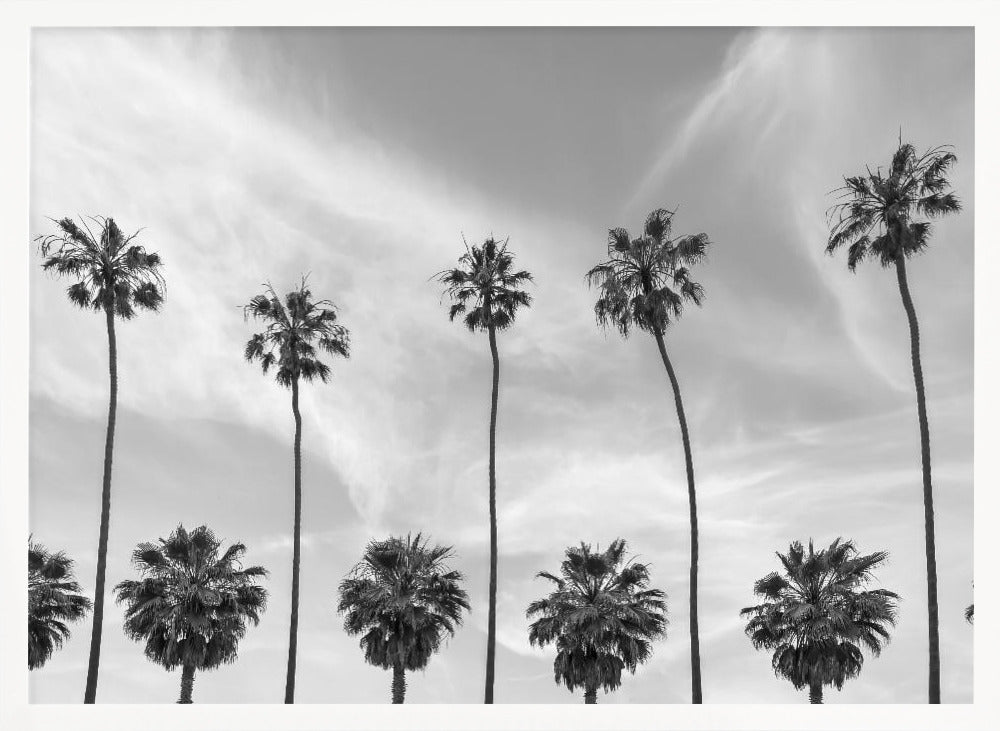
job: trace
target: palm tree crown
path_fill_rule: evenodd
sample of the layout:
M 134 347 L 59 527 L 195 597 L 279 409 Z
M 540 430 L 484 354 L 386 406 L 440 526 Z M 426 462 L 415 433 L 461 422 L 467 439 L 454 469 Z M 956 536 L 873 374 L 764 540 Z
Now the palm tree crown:
M 471 331 L 494 329 L 503 330 L 512 325 L 518 308 L 530 306 L 532 300 L 530 295 L 519 288 L 526 282 L 533 281 L 532 275 L 526 271 L 512 271 L 514 255 L 507 250 L 507 242 L 499 243 L 491 236 L 480 246 L 466 246 L 466 251 L 459 259 L 459 266 L 439 273 L 436 278 L 445 285 L 445 293 L 453 300 L 448 314 L 452 321 L 460 314 L 464 315 L 463 321 Z
M 931 148 L 919 156 L 911 144 L 900 143 L 886 172 L 881 168 L 856 176 L 844 178 L 844 184 L 839 190 L 842 199 L 830 209 L 831 229 L 826 249 L 831 254 L 844 245 L 848 246 L 848 266 L 853 272 L 858 264 L 869 258 L 877 259 L 885 268 L 893 265 L 899 256 L 908 258 L 926 248 L 930 234 L 930 222 L 912 220 L 917 216 L 935 218 L 961 210 L 961 203 L 953 193 L 946 191 L 951 186 L 945 175 L 957 159 L 947 146 Z
M 418 670 L 426 666 L 446 635 L 453 636 L 462 619 L 462 612 L 469 610 L 468 596 L 460 585 L 464 577 L 460 572 L 449 568 L 446 562 L 453 557 L 452 548 L 440 545 L 431 547 L 426 539 L 419 534 L 414 537 L 394 537 L 369 543 L 361 560 L 340 584 L 338 612 L 345 614 L 344 629 L 351 635 L 362 635 L 360 643 L 368 663 L 388 670 L 400 663 L 405 670 Z
M 690 278 L 689 266 L 704 260 L 709 242 L 707 235 L 702 233 L 671 238 L 673 212 L 661 208 L 650 213 L 646 220 L 642 235 L 633 239 L 625 228 L 610 229 L 608 235 L 607 260 L 591 269 L 587 274 L 588 282 L 600 289 L 600 296 L 595 305 L 597 321 L 604 326 L 613 325 L 626 337 L 633 326 L 651 333 L 663 334 L 669 324 L 681 316 L 685 301 L 700 305 L 704 296 L 703 287 Z
M 35 543 L 29 538 L 28 551 L 28 665 L 31 670 L 42 667 L 70 636 L 69 623 L 81 620 L 91 608 L 91 600 L 80 594 L 81 588 L 74 578 L 73 561 L 62 552 L 51 553 L 42 545 Z
M 776 553 L 784 569 L 783 575 L 774 571 L 755 583 L 754 592 L 764 603 L 741 610 L 741 616 L 749 618 L 745 630 L 755 648 L 773 650 L 772 665 L 776 675 L 786 678 L 798 689 L 809 687 L 814 691 L 832 683 L 839 691 L 846 680 L 859 675 L 864 661 L 862 646 L 877 656 L 890 637 L 889 628 L 895 625 L 898 596 L 890 590 L 864 588 L 873 578 L 873 573 L 888 557 L 884 551 L 861 556 L 852 542 L 838 538 L 827 548 L 816 552 L 810 540 L 807 552 L 798 540 L 791 544 L 787 554 Z
M 667 624 L 665 594 L 657 589 L 648 589 L 649 573 L 646 564 L 625 560 L 626 542 L 616 538 L 604 552 L 592 550 L 589 544 L 568 548 L 558 577 L 545 571 L 537 575 L 552 582 L 556 587 L 548 597 L 532 602 L 527 609 L 528 618 L 537 617 L 529 628 L 529 642 L 540 647 L 554 642 L 557 650 L 554 669 L 556 683 L 564 683 L 569 691 L 583 687 L 592 703 L 598 687 L 610 692 L 620 687 L 623 669 L 632 672 L 652 655 L 652 640 L 664 636 Z
M 100 227 L 98 235 L 94 234 L 84 221 L 80 226 L 68 217 L 55 222 L 61 233 L 39 237 L 41 252 L 44 257 L 43 269 L 78 280 L 67 289 L 68 298 L 81 308 L 102 311 L 110 310 L 114 315 L 124 320 L 130 319 L 136 315 L 136 308 L 157 311 L 163 303 L 164 280 L 159 270 L 162 264 L 159 254 L 146 251 L 143 246 L 134 243 L 139 231 L 126 236 L 112 218 L 93 217 L 92 221 Z
M 236 660 L 238 643 L 244 637 L 248 622 L 257 625 L 266 606 L 267 591 L 256 582 L 268 575 L 261 566 L 242 567 L 241 560 L 247 548 L 241 543 L 234 543 L 221 552 L 222 545 L 209 528 L 202 526 L 189 532 L 181 525 L 167 537 L 157 543 L 140 543 L 133 552 L 132 564 L 141 574 L 141 579 L 121 581 L 115 588 L 116 602 L 126 604 L 124 630 L 129 639 L 145 642 L 145 656 L 169 670 L 182 665 L 203 671 Z
M 265 375 L 276 366 L 276 379 L 279 384 L 289 388 L 298 377 L 308 381 L 318 378 L 325 383 L 330 379 L 330 368 L 318 358 L 318 351 L 349 358 L 350 339 L 348 330 L 337 322 L 337 308 L 331 300 L 314 300 L 304 277 L 298 288 L 287 293 L 283 301 L 269 284 L 265 284 L 265 292 L 254 297 L 244 308 L 245 315 L 266 323 L 265 332 L 254 334 L 247 344 L 244 353 L 247 362 L 259 361 Z

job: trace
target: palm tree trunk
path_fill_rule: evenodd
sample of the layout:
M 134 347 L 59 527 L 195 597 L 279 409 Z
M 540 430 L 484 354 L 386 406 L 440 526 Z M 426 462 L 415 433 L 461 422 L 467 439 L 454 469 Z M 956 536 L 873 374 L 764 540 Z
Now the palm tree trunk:
M 670 380 L 675 400 L 676 409 L 681 431 L 685 457 L 689 505 L 690 531 L 690 548 L 689 601 L 692 686 L 692 704 L 702 704 L 702 693 L 699 632 L 698 627 L 698 566 L 699 554 L 697 508 L 693 462 L 687 424 L 678 382 L 667 353 L 662 334 L 657 330 L 654 334 L 660 354 Z
M 177 704 L 189 704 L 193 703 L 192 697 L 195 669 L 194 665 L 184 665 L 182 671 L 180 696 Z
M 585 704 L 597 704 L 597 692 L 596 687 L 588 687 L 585 691 L 584 700 Z
M 823 689 L 821 683 L 810 684 L 809 699 L 810 704 L 823 704 Z
M 292 407 L 295 424 L 294 451 L 294 514 L 291 610 L 285 696 L 285 704 L 294 703 L 299 595 L 300 553 L 301 513 L 301 429 L 302 425 L 299 407 L 299 383 L 297 375 L 292 382 Z
M 392 704 L 403 704 L 404 702 L 406 688 L 405 673 L 405 669 L 401 663 L 395 662 L 393 669 L 392 692 Z
M 490 526 L 490 564 L 488 626 L 485 695 L 484 703 L 493 704 L 495 667 L 496 617 L 498 555 L 498 533 L 496 509 L 496 481 L 495 470 L 496 430 L 499 376 L 499 359 L 494 325 L 490 324 L 488 331 L 493 366 L 489 444 L 489 504 Z
M 117 369 L 117 350 L 113 308 L 108 304 L 105 308 L 109 353 L 109 373 L 110 389 L 103 474 L 98 552 L 92 631 L 84 704 L 95 704 L 99 669 L 102 632 L 110 513 L 112 465 L 116 417 L 118 382 Z
M 912 367 L 916 391 L 922 462 L 927 587 L 929 661 L 929 676 L 928 681 L 929 703 L 940 704 L 940 656 L 938 630 L 938 606 L 934 514 L 931 471 L 930 439 L 920 354 L 919 331 L 917 318 L 907 282 L 904 257 L 900 253 L 896 258 L 896 270 L 899 289 L 908 320 L 910 333 Z

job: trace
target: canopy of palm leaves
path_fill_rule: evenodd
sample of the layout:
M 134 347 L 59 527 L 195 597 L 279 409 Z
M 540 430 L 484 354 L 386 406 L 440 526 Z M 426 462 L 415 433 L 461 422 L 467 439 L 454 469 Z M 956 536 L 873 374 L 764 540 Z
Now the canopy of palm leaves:
M 282 301 L 270 284 L 265 285 L 265 292 L 254 297 L 244 308 L 245 316 L 264 322 L 267 329 L 252 336 L 245 347 L 245 359 L 250 362 L 258 361 L 266 375 L 273 367 L 279 384 L 288 387 L 299 378 L 309 381 L 318 378 L 325 383 L 329 380 L 331 372 L 329 367 L 319 359 L 319 351 L 344 357 L 349 357 L 350 338 L 347 328 L 339 324 L 336 306 L 329 300 L 314 300 L 304 277 L 298 288 L 287 293 Z
M 75 580 L 72 561 L 62 552 L 51 553 L 42 545 L 34 543 L 29 537 L 28 552 L 28 659 L 29 669 L 41 668 L 71 635 L 68 624 L 82 619 L 91 608 L 91 601 L 80 593 L 82 588 Z
M 890 638 L 889 628 L 895 625 L 898 596 L 890 590 L 864 588 L 888 556 L 884 551 L 861 556 L 852 542 L 838 538 L 827 548 L 816 552 L 810 540 L 807 552 L 798 540 L 791 544 L 787 554 L 776 553 L 785 572 L 773 572 L 755 583 L 753 592 L 764 600 L 761 604 L 743 609 L 740 616 L 749 617 L 745 631 L 756 649 L 773 650 L 772 665 L 777 676 L 787 678 L 797 690 L 815 684 L 832 685 L 841 690 L 845 681 L 860 674 L 863 663 L 863 646 L 877 656 Z
M 103 311 L 110 309 L 117 317 L 128 320 L 135 316 L 137 309 L 158 310 L 163 301 L 164 281 L 159 271 L 162 264 L 159 254 L 147 252 L 143 246 L 134 243 L 140 231 L 125 235 L 112 218 L 94 217 L 92 221 L 99 230 L 96 236 L 84 220 L 78 224 L 68 217 L 55 222 L 61 232 L 37 238 L 44 258 L 43 269 L 75 279 L 67 291 L 69 299 L 81 308 Z
M 140 580 L 125 580 L 115 587 L 116 600 L 126 605 L 124 629 L 128 638 L 145 643 L 145 656 L 169 670 L 179 666 L 190 666 L 200 670 L 212 669 L 236 659 L 238 642 L 244 637 L 248 621 L 256 626 L 266 605 L 267 591 L 257 583 L 268 574 L 261 566 L 242 567 L 241 560 L 247 548 L 238 542 L 221 551 L 222 544 L 208 527 L 202 526 L 189 532 L 179 526 L 167 539 L 138 545 L 133 554 L 132 564 L 140 573 Z
M 463 321 L 470 331 L 486 330 L 491 326 L 497 330 L 504 330 L 512 324 L 518 308 L 530 306 L 531 296 L 519 288 L 533 279 L 528 271 L 512 271 L 514 255 L 507 250 L 507 242 L 499 243 L 491 236 L 479 246 L 466 247 L 466 251 L 459 259 L 459 266 L 439 273 L 436 278 L 445 285 L 445 293 L 453 301 L 448 315 L 452 321 L 459 315 L 464 315 Z
M 595 315 L 602 326 L 614 326 L 626 337 L 633 326 L 648 332 L 663 334 L 669 324 L 681 316 L 685 301 L 700 305 L 704 295 L 702 286 L 691 279 L 689 267 L 704 260 L 709 243 L 707 235 L 702 233 L 671 238 L 673 212 L 661 208 L 650 213 L 646 220 L 642 235 L 633 239 L 625 228 L 609 229 L 607 248 L 607 260 L 591 269 L 587 275 L 588 282 L 601 290 L 595 306 Z
M 446 562 L 453 557 L 452 547 L 432 546 L 418 533 L 413 537 L 393 537 L 380 541 L 371 541 L 366 547 L 363 558 L 340 584 L 338 612 L 345 614 L 344 629 L 351 636 L 361 635 L 360 643 L 367 662 L 383 669 L 395 668 L 398 663 L 406 670 L 417 670 L 425 667 L 446 636 L 453 636 L 462 619 L 462 612 L 469 610 L 468 596 L 460 585 L 464 577 L 459 571 L 450 569 Z
M 844 246 L 848 246 L 848 266 L 853 271 L 859 263 L 871 258 L 877 259 L 883 266 L 891 266 L 900 254 L 908 258 L 926 248 L 930 234 L 930 222 L 913 220 L 918 216 L 930 219 L 959 211 L 962 205 L 950 189 L 946 174 L 957 158 L 947 147 L 935 147 L 918 156 L 913 145 L 901 143 L 895 153 L 887 170 L 880 167 L 857 176 L 844 178 L 844 185 L 839 189 L 840 201 L 831 210 L 831 230 L 826 249 L 829 254 Z
M 568 548 L 558 577 L 545 571 L 537 575 L 552 582 L 556 587 L 548 597 L 532 602 L 527 609 L 527 618 L 537 617 L 528 630 L 531 645 L 545 646 L 554 642 L 558 653 L 554 663 L 555 680 L 571 691 L 577 688 L 595 692 L 598 687 L 611 692 L 620 686 L 623 669 L 634 673 L 638 665 L 649 659 L 652 653 L 652 641 L 664 636 L 667 625 L 665 595 L 661 590 L 648 588 L 649 574 L 646 564 L 625 560 L 626 542 L 616 538 L 604 552 L 592 550 L 589 544 Z
M 964 615 L 967 622 L 972 623 L 974 620 L 974 604 L 968 606 L 965 610 Z

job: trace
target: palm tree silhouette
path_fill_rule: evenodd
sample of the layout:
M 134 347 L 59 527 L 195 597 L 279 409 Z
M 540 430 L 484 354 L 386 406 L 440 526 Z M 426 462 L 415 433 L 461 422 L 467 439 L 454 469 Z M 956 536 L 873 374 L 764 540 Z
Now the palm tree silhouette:
M 82 308 L 104 313 L 108 337 L 110 394 L 105 446 L 93 622 L 84 703 L 95 703 L 100 661 L 111 497 L 111 485 L 118 385 L 115 318 L 126 320 L 133 318 L 141 309 L 157 311 L 163 303 L 164 281 L 160 273 L 161 257 L 134 242 L 140 231 L 125 235 L 112 218 L 94 217 L 90 220 L 99 228 L 96 236 L 84 220 L 79 225 L 69 218 L 56 221 L 59 233 L 38 237 L 44 270 L 76 280 L 66 290 L 71 303 Z
M 606 260 L 587 273 L 589 285 L 599 287 L 600 295 L 595 305 L 595 316 L 602 327 L 614 326 L 626 338 L 634 326 L 653 335 L 672 388 L 684 450 L 689 503 L 690 541 L 689 601 L 692 684 L 692 703 L 702 703 L 700 648 L 698 622 L 698 572 L 699 540 L 694 470 L 689 433 L 678 381 L 665 347 L 664 338 L 667 327 L 681 316 L 685 301 L 700 305 L 705 295 L 702 286 L 690 278 L 689 267 L 704 260 L 709 242 L 707 235 L 702 233 L 671 238 L 673 212 L 660 208 L 651 212 L 646 219 L 642 235 L 633 239 L 625 228 L 609 229 Z
M 665 594 L 657 589 L 648 589 L 649 574 L 647 564 L 625 560 L 626 542 L 616 538 L 604 552 L 592 550 L 590 544 L 567 548 L 558 577 L 545 571 L 536 575 L 555 583 L 555 588 L 548 597 L 532 602 L 526 612 L 527 618 L 538 617 L 529 627 L 529 643 L 543 647 L 554 642 L 557 652 L 554 667 L 555 681 L 565 685 L 570 692 L 582 687 L 586 704 L 596 704 L 597 688 L 610 692 L 621 686 L 623 669 L 634 674 L 636 667 L 651 658 L 653 640 L 664 636 L 667 624 Z
M 117 602 L 126 604 L 124 630 L 129 639 L 145 643 L 145 656 L 167 669 L 182 668 L 180 704 L 191 704 L 195 672 L 210 670 L 236 660 L 238 643 L 245 635 L 248 621 L 256 626 L 266 605 L 267 593 L 257 582 L 268 574 L 261 566 L 242 567 L 241 560 L 247 549 L 242 543 L 236 543 L 221 551 L 222 543 L 205 525 L 188 532 L 180 525 L 167 539 L 139 544 L 133 553 L 132 564 L 140 573 L 140 579 L 122 581 L 115 588 Z
M 466 251 L 459 259 L 459 267 L 439 272 L 436 276 L 445 286 L 445 293 L 452 301 L 448 316 L 452 321 L 459 315 L 464 315 L 463 321 L 470 331 L 487 331 L 493 364 L 489 445 L 490 574 L 485 691 L 485 703 L 493 703 L 495 666 L 497 571 L 498 565 L 498 547 L 496 507 L 496 472 L 495 468 L 497 408 L 499 379 L 499 359 L 496 338 L 497 331 L 503 331 L 512 325 L 518 308 L 531 306 L 531 297 L 519 288 L 533 279 L 529 271 L 512 271 L 514 255 L 507 250 L 507 241 L 500 244 L 491 236 L 480 246 L 466 246 Z
M 826 249 L 830 255 L 843 246 L 848 246 L 848 267 L 853 272 L 859 263 L 874 258 L 885 268 L 894 267 L 900 294 L 909 325 L 912 369 L 915 383 L 922 462 L 927 585 L 929 669 L 929 703 L 940 703 L 940 665 L 935 536 L 929 428 L 920 352 L 919 326 L 906 275 L 906 259 L 925 250 L 930 241 L 931 227 L 928 220 L 917 221 L 917 217 L 933 219 L 958 211 L 962 208 L 957 197 L 948 191 L 950 184 L 946 175 L 957 159 L 947 147 L 935 147 L 918 156 L 912 144 L 904 144 L 901 140 L 887 171 L 867 169 L 864 174 L 844 178 L 844 185 L 838 189 L 840 200 L 830 211 L 831 227 Z
M 349 330 L 338 323 L 337 308 L 331 300 L 314 300 L 304 277 L 297 288 L 287 293 L 283 302 L 269 283 L 265 285 L 265 293 L 254 296 L 244 309 L 245 318 L 253 318 L 266 324 L 265 331 L 253 335 L 246 345 L 244 355 L 248 362 L 259 362 L 264 375 L 274 368 L 276 382 L 292 390 L 292 408 L 295 426 L 294 445 L 294 513 L 291 612 L 285 694 L 285 704 L 294 702 L 299 593 L 301 517 L 301 441 L 302 423 L 299 408 L 299 380 L 310 382 L 319 379 L 325 384 L 331 376 L 330 368 L 319 359 L 319 351 L 349 358 Z
M 823 703 L 823 685 L 834 685 L 839 691 L 846 680 L 860 674 L 864 660 L 862 646 L 877 656 L 890 637 L 889 630 L 895 623 L 898 596 L 890 590 L 865 588 L 888 555 L 885 551 L 861 556 L 852 542 L 838 538 L 827 548 L 816 552 L 810 539 L 807 553 L 799 541 L 791 544 L 787 554 L 776 553 L 784 569 L 783 574 L 773 572 L 754 583 L 754 591 L 764 602 L 741 610 L 741 617 L 749 617 L 745 631 L 756 649 L 773 650 L 772 666 L 776 675 L 788 679 L 797 690 L 808 687 L 811 704 Z
M 454 636 L 456 627 L 462 623 L 462 612 L 469 609 L 468 596 L 459 584 L 464 578 L 460 572 L 449 568 L 446 562 L 453 557 L 452 546 L 431 546 L 418 534 L 404 538 L 393 537 L 380 541 L 371 541 L 366 548 L 362 559 L 340 585 L 337 612 L 345 614 L 344 629 L 350 635 L 362 635 L 360 643 L 367 663 L 393 671 L 392 703 L 403 704 L 406 690 L 405 672 L 424 669 L 447 635 Z
M 34 543 L 29 536 L 28 551 L 28 665 L 30 670 L 41 668 L 70 636 L 69 623 L 81 620 L 92 607 L 91 601 L 80 593 L 82 589 L 75 579 L 72 560 L 62 552 L 49 552 L 43 545 Z

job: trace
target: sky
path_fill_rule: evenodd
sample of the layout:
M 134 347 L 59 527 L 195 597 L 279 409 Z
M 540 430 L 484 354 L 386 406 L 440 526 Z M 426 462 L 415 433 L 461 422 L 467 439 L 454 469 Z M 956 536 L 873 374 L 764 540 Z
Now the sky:
M 753 603 L 753 581 L 779 567 L 774 553 L 795 540 L 852 538 L 863 552 L 890 552 L 876 582 L 903 597 L 893 641 L 828 703 L 917 703 L 926 701 L 926 605 L 919 445 L 906 321 L 893 274 L 874 265 L 851 275 L 842 256 L 825 255 L 826 213 L 841 178 L 888 162 L 900 136 L 921 148 L 951 143 L 959 159 L 952 178 L 965 210 L 935 224 L 932 246 L 907 268 L 920 321 L 934 468 L 944 702 L 971 702 L 973 630 L 961 613 L 973 599 L 973 32 L 968 29 L 35 29 L 32 41 L 30 226 L 34 235 L 52 232 L 51 217 L 109 215 L 165 260 L 166 305 L 118 327 L 120 385 L 108 565 L 108 587 L 135 574 L 128 561 L 134 545 L 204 523 L 270 571 L 268 611 L 242 642 L 236 663 L 196 676 L 194 702 L 279 702 L 283 699 L 290 591 L 293 427 L 289 393 L 241 358 L 252 329 L 240 309 L 267 281 L 286 292 L 306 273 L 315 295 L 335 300 L 352 337 L 351 358 L 332 362 L 333 381 L 303 388 L 303 551 L 296 702 L 389 702 L 391 674 L 369 665 L 335 613 L 336 588 L 370 539 L 419 531 L 453 548 L 473 604 L 464 626 L 408 684 L 408 703 L 479 703 L 484 678 L 489 544 L 487 474 L 491 363 L 487 339 L 450 322 L 433 274 L 454 264 L 468 242 L 507 237 L 518 265 L 534 273 L 533 304 L 499 340 L 501 364 L 498 439 L 499 582 L 496 699 L 498 703 L 580 703 L 552 678 L 553 650 L 529 647 L 524 609 L 548 590 L 536 572 L 556 570 L 566 546 L 624 538 L 668 598 L 670 628 L 647 664 L 599 703 L 685 703 L 690 701 L 687 499 L 683 455 L 671 393 L 653 340 L 640 332 L 625 340 L 596 326 L 584 273 L 603 257 L 609 227 L 638 231 L 650 209 L 676 208 L 675 233 L 708 233 L 710 257 L 695 271 L 708 296 L 666 335 L 691 430 L 701 526 L 700 615 L 704 694 L 706 703 L 805 703 L 744 635 L 738 610 Z M 62 283 L 33 265 L 30 277 L 30 526 L 35 540 L 71 555 L 85 591 L 93 592 L 107 398 L 107 344 L 103 318 L 71 307 Z M 155 666 L 121 631 L 121 607 L 106 605 L 98 702 L 174 702 L 181 675 Z M 83 699 L 90 619 L 29 683 L 32 702 L 73 704 Z

